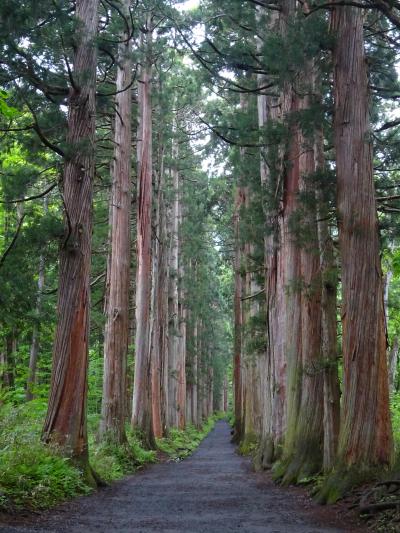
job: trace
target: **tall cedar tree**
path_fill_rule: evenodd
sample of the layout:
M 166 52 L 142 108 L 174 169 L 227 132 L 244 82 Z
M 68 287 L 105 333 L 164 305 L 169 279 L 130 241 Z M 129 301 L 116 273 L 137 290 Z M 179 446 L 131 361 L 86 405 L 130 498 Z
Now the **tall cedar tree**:
M 112 186 L 110 198 L 110 246 L 107 269 L 106 322 L 104 344 L 104 362 L 102 412 L 100 431 L 101 435 L 121 444 L 126 440 L 125 431 L 125 399 L 127 357 L 129 334 L 129 309 L 131 248 L 130 227 L 132 191 L 131 178 L 132 150 L 131 145 L 132 85 L 132 30 L 128 24 L 122 35 L 118 53 L 116 87 L 116 106 L 114 140 L 114 155 L 112 167 Z M 130 15 L 129 11 L 130 1 L 124 0 L 123 9 L 125 20 L 129 21 Z
M 86 416 L 89 327 L 92 214 L 92 196 L 95 165 L 94 156 L 95 134 L 96 37 L 98 16 L 98 0 L 77 0 L 75 16 L 76 20 L 75 45 L 68 110 L 67 155 L 64 165 L 63 190 L 63 199 L 65 210 L 65 235 L 60 254 L 58 309 L 58 318 L 53 351 L 53 361 L 51 385 L 48 407 L 43 433 L 44 441 L 57 443 L 65 455 L 70 457 L 84 468 L 88 478 L 92 477 L 89 467 Z

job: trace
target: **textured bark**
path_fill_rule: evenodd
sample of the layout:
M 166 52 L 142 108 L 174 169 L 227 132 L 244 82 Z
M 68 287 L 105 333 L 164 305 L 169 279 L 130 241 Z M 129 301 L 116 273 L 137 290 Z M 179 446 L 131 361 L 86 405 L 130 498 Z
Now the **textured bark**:
M 35 311 L 36 319 L 33 328 L 32 335 L 27 383 L 26 392 L 26 400 L 29 401 L 34 398 L 34 394 L 33 390 L 36 384 L 36 374 L 39 351 L 40 331 L 40 317 L 42 309 L 43 290 L 45 281 L 45 259 L 42 253 L 39 258 L 38 281 L 37 288 L 36 307 Z
M 168 326 L 168 287 L 167 283 L 168 273 L 167 257 L 168 253 L 167 238 L 165 230 L 165 206 L 163 196 L 163 163 L 158 174 L 157 193 L 157 198 L 155 210 L 155 221 L 156 234 L 153 245 L 152 320 L 151 334 L 152 338 L 151 376 L 153 427 L 154 436 L 158 438 L 162 437 L 166 429 L 166 424 L 164 411 L 167 405 L 167 396 L 163 370 L 168 364 L 167 330 Z
M 158 309 L 160 364 L 160 370 L 161 374 L 160 381 L 160 386 L 161 420 L 164 435 L 168 430 L 168 396 L 169 376 L 168 357 L 169 359 L 168 339 L 169 321 L 168 298 L 169 268 L 168 260 L 169 258 L 169 237 L 167 233 L 167 227 L 166 206 L 163 198 L 160 207 L 160 235 L 159 264 Z
M 198 320 L 196 317 L 193 330 L 193 349 L 192 370 L 193 382 L 192 386 L 191 401 L 191 420 L 193 424 L 197 427 L 199 422 L 198 419 L 197 405 L 198 401 L 198 338 Z
M 142 69 L 139 86 L 140 124 L 138 151 L 138 188 L 137 211 L 137 260 L 136 293 L 136 319 L 135 368 L 132 410 L 132 425 L 140 430 L 147 446 L 151 447 L 155 444 L 152 421 L 151 374 L 150 326 L 152 263 L 151 245 L 152 197 L 152 119 L 151 96 L 151 40 L 150 21 L 148 21 L 145 64 Z
M 260 442 L 255 459 L 255 468 L 262 469 L 270 467 L 277 454 L 282 437 L 283 430 L 285 383 L 285 362 L 282 348 L 279 315 L 282 310 L 277 302 L 278 288 L 277 262 L 278 256 L 278 237 L 277 210 L 271 200 L 268 205 L 264 206 L 266 233 L 264 240 L 265 290 L 266 298 L 265 302 L 266 310 L 266 351 L 260 363 L 261 393 L 262 410 Z M 264 130 L 269 123 L 279 119 L 279 98 L 267 95 L 260 91 L 257 97 L 258 123 L 260 130 L 260 142 L 264 140 Z M 261 184 L 267 194 L 276 189 L 272 169 L 275 165 L 271 162 L 277 154 L 273 153 L 273 148 L 261 147 L 260 152 L 260 174 Z M 279 31 L 280 14 L 274 11 L 268 18 L 267 31 Z M 266 23 L 263 16 L 264 8 L 258 5 L 257 10 L 257 23 L 261 27 Z M 259 73 L 256 80 L 260 89 L 268 84 L 268 77 Z M 260 53 L 264 44 L 262 39 L 259 35 L 257 42 L 257 48 Z
M 126 441 L 125 429 L 126 407 L 125 394 L 127 358 L 129 335 L 129 308 L 131 245 L 130 241 L 131 195 L 131 121 L 132 97 L 130 88 L 132 79 L 131 39 L 127 29 L 122 36 L 122 41 L 119 45 L 116 85 L 116 109 L 114 137 L 114 156 L 112 168 L 112 186 L 110 198 L 110 246 L 108 260 L 106 289 L 107 293 L 105 309 L 106 317 L 104 348 L 104 360 L 102 414 L 100 426 L 100 436 L 120 444 Z M 129 0 L 124 0 L 123 9 L 126 16 L 129 12 Z
M 185 293 L 183 280 L 185 276 L 185 270 L 181 242 L 178 248 L 180 253 L 179 262 L 178 294 L 179 302 L 178 308 L 179 330 L 178 359 L 177 372 L 178 370 L 178 392 L 177 396 L 179 416 L 179 428 L 184 429 L 186 422 L 185 418 L 186 410 L 186 362 L 187 340 L 187 312 L 185 300 Z M 183 223 L 182 206 L 182 202 L 179 198 L 179 228 L 181 228 Z M 180 241 L 180 231 L 178 234 Z
M 323 376 L 321 369 L 323 362 L 321 358 L 321 303 L 322 291 L 320 269 L 320 255 L 318 234 L 315 185 L 310 181 L 315 172 L 314 135 L 306 135 L 298 124 L 298 137 L 299 191 L 306 201 L 300 201 L 298 206 L 301 219 L 301 233 L 297 230 L 297 238 L 300 242 L 300 277 L 297 290 L 301 292 L 301 340 L 300 349 L 301 359 L 298 366 L 300 395 L 292 455 L 284 477 L 285 482 L 298 481 L 304 477 L 308 477 L 320 471 L 323 457 Z M 314 84 L 315 72 L 311 60 L 298 78 L 296 92 L 301 95 L 298 99 L 299 112 L 310 110 L 311 94 L 315 91 Z
M 285 175 L 282 224 L 283 232 L 283 246 L 280 251 L 283 256 L 283 269 L 285 284 L 285 347 L 287 366 L 287 399 L 286 408 L 287 424 L 285 436 L 284 451 L 285 460 L 291 456 L 296 445 L 296 427 L 299 409 L 301 388 L 301 294 L 299 287 L 301 272 L 300 251 L 292 230 L 290 222 L 293 215 L 298 208 L 297 197 L 299 189 L 298 132 L 296 126 L 292 131 L 292 138 L 289 156 L 289 166 Z M 296 108 L 297 100 L 293 96 L 294 112 Z
M 382 275 L 379 254 L 379 247 L 372 160 L 372 147 L 370 137 L 368 86 L 363 40 L 363 15 L 360 9 L 338 6 L 333 10 L 332 27 L 337 36 L 334 51 L 334 103 L 335 109 L 334 138 L 337 168 L 337 198 L 339 229 L 339 243 L 342 272 L 342 312 L 344 369 L 343 382 L 343 413 L 339 444 L 339 456 L 346 466 L 361 464 L 368 465 L 387 464 L 391 462 L 393 445 L 389 409 L 388 378 L 386 356 L 386 341 Z
M 242 331 L 243 327 L 242 320 L 242 281 L 241 270 L 242 254 L 240 242 L 240 213 L 244 200 L 244 193 L 242 188 L 238 185 L 236 193 L 233 225 L 234 223 L 235 243 L 234 276 L 235 283 L 234 294 L 234 359 L 233 363 L 234 367 L 234 411 L 235 417 L 234 438 L 237 443 L 241 440 L 243 428 L 242 429 L 243 417 L 242 406 L 243 402 L 242 393 Z
M 5 338 L 5 344 L 4 348 L 0 353 L 0 362 L 1 380 L 1 384 L 5 387 L 10 388 L 14 387 L 14 365 L 15 341 L 14 332 L 7 334 Z
M 98 0 L 76 0 L 76 18 L 79 23 L 76 36 L 73 69 L 74 86 L 70 88 L 68 126 L 67 134 L 68 154 L 64 164 L 63 197 L 65 212 L 65 237 L 60 253 L 58 296 L 58 317 L 53 352 L 53 365 L 48 409 L 43 432 L 44 441 L 55 441 L 65 454 L 81 464 L 88 472 L 88 453 L 86 419 L 87 377 L 89 329 L 91 237 L 92 227 L 92 195 L 94 172 L 96 51 L 95 41 L 98 16 Z
M 172 204 L 170 220 L 170 232 L 171 238 L 169 263 L 170 267 L 169 290 L 169 358 L 168 362 L 169 366 L 169 426 L 177 428 L 180 426 L 180 390 L 181 370 L 180 357 L 181 353 L 180 336 L 180 319 L 179 296 L 179 232 L 180 210 L 180 197 L 179 174 L 177 167 L 171 169 L 173 190 L 174 195 Z M 178 148 L 174 140 L 173 149 L 173 158 L 176 166 L 178 159 Z

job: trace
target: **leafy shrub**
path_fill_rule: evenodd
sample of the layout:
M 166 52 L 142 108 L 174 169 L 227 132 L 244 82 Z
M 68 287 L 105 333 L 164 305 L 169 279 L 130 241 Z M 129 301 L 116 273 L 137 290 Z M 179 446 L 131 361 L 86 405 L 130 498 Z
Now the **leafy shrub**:
M 145 450 L 143 447 L 139 437 L 129 428 L 127 431 L 128 442 L 124 445 L 118 446 L 105 442 L 96 442 L 94 435 L 90 435 L 90 454 L 91 464 L 96 472 L 104 481 L 109 482 L 122 478 L 125 475 L 132 473 L 146 463 L 156 462 L 156 452 L 153 450 Z
M 185 430 L 171 429 L 168 436 L 157 440 L 157 446 L 159 450 L 167 454 L 174 459 L 181 459 L 189 456 L 205 437 L 213 428 L 218 417 L 216 414 L 204 422 L 202 428 L 198 429 L 192 425 L 188 425 Z
M 83 482 L 81 472 L 66 459 L 59 455 L 56 448 L 45 445 L 40 441 L 40 436 L 46 405 L 43 401 L 34 401 L 19 407 L 8 405 L 2 406 L 0 414 L 0 509 L 24 508 L 41 509 L 50 507 L 59 502 L 90 490 Z

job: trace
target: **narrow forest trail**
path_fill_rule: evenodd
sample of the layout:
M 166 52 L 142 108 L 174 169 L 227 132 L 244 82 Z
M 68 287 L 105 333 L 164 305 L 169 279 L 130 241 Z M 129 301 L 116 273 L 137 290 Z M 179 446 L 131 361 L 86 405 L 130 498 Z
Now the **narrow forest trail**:
M 179 463 L 167 463 L 154 465 L 93 495 L 80 498 L 24 525 L 0 526 L 0 532 L 61 532 L 79 533 L 104 532 L 151 532 L 155 531 L 195 533 L 199 532 L 216 533 L 233 531 L 283 533 L 328 533 L 357 531 L 346 526 L 346 520 L 341 528 L 330 509 L 318 507 L 306 500 L 300 492 L 293 489 L 284 489 L 274 485 L 265 474 L 255 474 L 251 470 L 249 461 L 237 455 L 234 447 L 230 442 L 230 428 L 226 422 L 220 421 L 191 457 Z

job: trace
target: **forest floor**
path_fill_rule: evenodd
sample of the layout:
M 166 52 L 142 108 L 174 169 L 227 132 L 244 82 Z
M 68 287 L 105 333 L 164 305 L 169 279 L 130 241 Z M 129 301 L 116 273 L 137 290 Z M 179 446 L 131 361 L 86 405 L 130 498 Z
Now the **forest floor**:
M 180 462 L 168 462 L 150 466 L 89 496 L 82 497 L 51 510 L 34 516 L 0 518 L 0 532 L 20 533 L 47 532 L 64 533 L 118 532 L 125 533 L 131 532 L 144 533 L 158 531 L 172 533 L 222 533 L 236 531 L 252 533 L 260 532 L 281 533 L 327 533 L 342 532 L 353 533 L 365 531 L 365 527 L 358 528 L 354 517 L 342 506 L 320 507 L 306 495 L 305 489 L 279 487 L 274 484 L 267 473 L 256 474 L 252 471 L 249 459 L 239 456 L 230 442 L 230 428 L 225 421 L 219 421 L 192 456 Z

